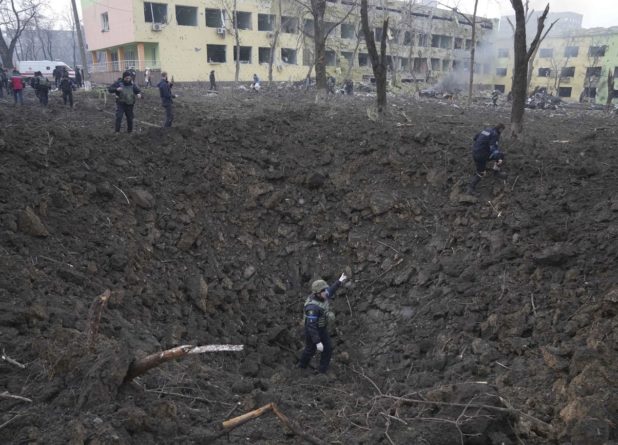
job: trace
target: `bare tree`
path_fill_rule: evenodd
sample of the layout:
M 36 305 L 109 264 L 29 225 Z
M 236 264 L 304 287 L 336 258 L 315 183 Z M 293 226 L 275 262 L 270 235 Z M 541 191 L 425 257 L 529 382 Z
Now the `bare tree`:
M 16 46 L 19 39 L 24 30 L 28 27 L 37 15 L 43 3 L 38 0 L 4 0 L 0 2 L 0 25 L 7 31 L 6 36 L 0 32 L 0 56 L 5 67 L 12 66 Z
M 387 69 L 387 61 L 386 46 L 389 18 L 387 17 L 383 20 L 380 54 L 377 52 L 374 35 L 369 26 L 368 9 L 367 0 L 361 0 L 361 14 L 362 26 L 369 55 L 372 63 L 372 67 L 375 78 L 377 91 L 377 107 L 378 115 L 382 115 L 385 110 L 387 104 L 386 91 Z
M 515 13 L 516 22 L 514 40 L 514 62 L 513 83 L 512 88 L 513 98 L 511 114 L 511 136 L 515 137 L 519 135 L 523 132 L 523 121 L 527 88 L 527 72 L 528 62 L 539 45 L 542 32 L 544 28 L 545 20 L 549 11 L 549 5 L 548 3 L 542 15 L 538 18 L 537 25 L 537 31 L 535 36 L 528 49 L 526 39 L 526 16 L 522 0 L 510 0 Z
M 275 55 L 281 30 L 282 24 L 282 0 L 276 0 L 276 16 L 270 44 L 270 50 L 268 72 L 268 80 L 271 84 L 273 80 L 273 67 L 275 60 Z
M 356 7 L 356 3 L 348 8 L 338 20 L 328 23 L 324 21 L 326 10 L 326 0 L 312 0 L 307 4 L 300 0 L 295 0 L 306 9 L 313 18 L 313 36 L 309 36 L 305 33 L 306 37 L 312 37 L 314 41 L 314 50 L 313 54 L 316 76 L 316 84 L 318 95 L 322 94 L 326 94 L 327 87 L 326 76 L 326 42 L 328 37 L 337 26 L 346 20 Z

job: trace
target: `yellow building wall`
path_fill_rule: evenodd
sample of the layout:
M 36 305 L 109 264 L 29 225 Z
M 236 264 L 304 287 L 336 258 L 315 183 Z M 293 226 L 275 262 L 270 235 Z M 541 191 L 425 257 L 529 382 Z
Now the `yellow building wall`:
M 554 36 L 544 39 L 534 59 L 529 91 L 533 91 L 535 87 L 543 87 L 556 96 L 560 87 L 571 87 L 571 97 L 562 97 L 563 100 L 572 101 L 578 101 L 585 87 L 590 87 L 602 89 L 607 76 L 607 69 L 603 68 L 602 74 L 598 81 L 589 82 L 586 73 L 588 67 L 604 66 L 608 53 L 603 57 L 596 58 L 589 55 L 589 47 L 607 45 L 609 52 L 612 33 L 595 33 L 585 34 L 587 30 L 582 30 L 582 35 L 560 36 Z M 507 68 L 507 75 L 503 77 L 494 75 L 494 84 L 504 84 L 507 92 L 511 89 L 514 64 L 513 55 L 513 41 L 510 39 L 497 41 L 495 45 L 497 50 L 502 49 L 509 49 L 508 57 L 496 57 L 495 68 Z M 575 67 L 574 77 L 560 77 L 560 73 L 563 67 Z M 566 47 L 578 47 L 578 54 L 574 57 L 565 55 Z M 539 76 L 539 68 L 548 68 L 552 71 L 548 77 Z M 553 49 L 553 55 L 543 57 L 540 49 Z

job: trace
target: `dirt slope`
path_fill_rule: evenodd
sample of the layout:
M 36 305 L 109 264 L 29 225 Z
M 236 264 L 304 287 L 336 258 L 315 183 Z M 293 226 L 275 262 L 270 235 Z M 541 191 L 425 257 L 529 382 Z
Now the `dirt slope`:
M 392 98 L 386 123 L 368 120 L 369 97 L 344 98 L 318 105 L 301 92 L 279 90 L 256 95 L 234 90 L 211 96 L 199 88 L 179 91 L 174 129 L 156 128 L 163 116 L 153 89 L 136 108 L 137 132 L 112 134 L 113 105 L 93 96 L 78 95 L 76 112 L 66 112 L 55 97 L 47 114 L 32 105 L 18 115 L 8 102 L 1 103 L 0 166 L 0 336 L 5 357 L 26 365 L 24 369 L 6 360 L 0 361 L 0 391 L 32 400 L 0 397 L 0 439 L 1 443 L 86 444 L 210 443 L 220 421 L 272 402 L 313 436 L 327 443 L 362 444 L 608 444 L 618 440 L 617 348 L 618 274 L 618 188 L 615 120 L 598 111 L 533 111 L 527 115 L 525 142 L 505 141 L 509 180 L 482 180 L 478 200 L 461 193 L 472 170 L 469 148 L 474 132 L 499 120 L 508 122 L 508 109 L 477 106 L 467 112 L 453 103 Z M 302 348 L 301 309 L 310 282 L 319 276 L 332 282 L 344 270 L 352 279 L 338 294 L 333 377 L 299 373 L 294 366 Z M 179 344 L 244 344 L 245 351 L 203 355 L 167 363 L 128 384 L 122 383 L 132 360 Z M 271 413 L 232 431 L 221 443 L 298 444 Z M 98 325 L 90 306 L 107 288 L 112 295 Z M 88 347 L 89 332 L 99 326 L 93 350 Z

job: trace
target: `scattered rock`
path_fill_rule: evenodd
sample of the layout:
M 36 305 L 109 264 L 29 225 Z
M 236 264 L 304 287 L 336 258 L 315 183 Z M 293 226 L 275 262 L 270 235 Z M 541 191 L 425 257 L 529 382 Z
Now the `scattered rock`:
M 40 219 L 30 207 L 26 207 L 26 209 L 19 214 L 18 221 L 17 225 L 19 230 L 24 233 L 37 237 L 45 237 L 49 236 L 49 232 Z

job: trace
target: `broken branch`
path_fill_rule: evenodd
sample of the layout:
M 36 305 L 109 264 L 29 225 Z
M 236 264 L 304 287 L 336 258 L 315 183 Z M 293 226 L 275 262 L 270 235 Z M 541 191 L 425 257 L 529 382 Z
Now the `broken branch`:
M 91 306 L 89 313 L 90 313 L 89 318 L 90 321 L 89 326 L 88 341 L 89 347 L 92 351 L 95 345 L 95 341 L 98 334 L 102 313 L 111 295 L 111 291 L 108 288 L 104 293 L 95 298 Z
M 19 367 L 23 369 L 25 369 L 26 365 L 22 364 L 15 360 L 7 356 L 3 347 L 2 352 L 2 360 L 6 361 L 9 363 Z
M 19 400 L 31 403 L 32 401 L 31 399 L 20 396 L 14 395 L 7 392 L 9 391 L 5 391 L 1 393 L 0 392 L 0 397 L 5 398 L 10 398 Z
M 184 345 L 146 356 L 140 359 L 135 359 L 130 365 L 124 380 L 126 383 L 147 372 L 147 371 L 164 363 L 187 355 L 204 353 L 209 352 L 242 351 L 244 347 L 243 345 L 207 345 L 203 346 Z
M 257 409 L 221 423 L 225 433 L 229 432 L 233 429 L 248 422 L 249 421 L 260 416 L 269 411 L 272 411 L 283 424 L 293 433 L 309 443 L 316 445 L 324 445 L 324 442 L 314 437 L 313 437 L 301 430 L 299 426 L 279 410 L 275 403 L 270 403 Z

